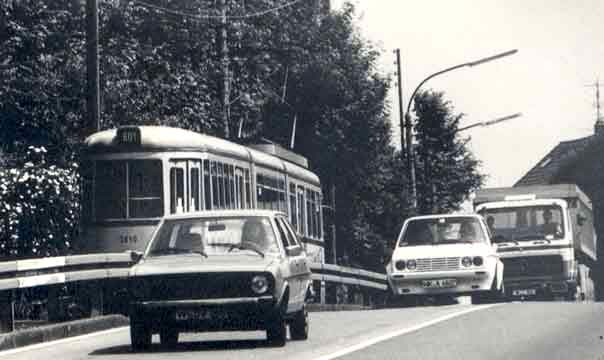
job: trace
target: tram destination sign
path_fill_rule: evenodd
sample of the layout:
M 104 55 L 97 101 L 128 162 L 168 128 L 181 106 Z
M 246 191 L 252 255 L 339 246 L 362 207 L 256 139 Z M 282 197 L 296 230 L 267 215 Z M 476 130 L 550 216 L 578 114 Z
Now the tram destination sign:
M 141 145 L 141 132 L 139 127 L 133 126 L 124 126 L 126 127 L 121 127 L 117 129 L 116 138 L 118 144 L 127 145 Z

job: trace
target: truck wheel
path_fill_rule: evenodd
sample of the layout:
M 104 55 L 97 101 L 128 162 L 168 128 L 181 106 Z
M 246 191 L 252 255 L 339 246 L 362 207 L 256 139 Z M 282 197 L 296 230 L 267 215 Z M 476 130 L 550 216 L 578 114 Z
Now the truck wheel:
M 143 320 L 139 319 L 135 316 L 130 316 L 130 329 L 131 345 L 133 350 L 136 351 L 144 350 L 149 348 L 151 344 L 152 340 L 152 335 L 151 330 L 148 324 Z
M 167 347 L 171 348 L 176 346 L 178 342 L 178 339 L 179 333 L 177 330 L 169 328 L 162 328 L 159 333 L 161 346 L 163 347 Z
M 290 334 L 292 340 L 306 340 L 308 337 L 308 331 L 309 327 L 308 322 L 308 313 L 305 306 L 303 306 L 303 309 L 299 311 L 295 314 L 293 319 L 290 325 Z

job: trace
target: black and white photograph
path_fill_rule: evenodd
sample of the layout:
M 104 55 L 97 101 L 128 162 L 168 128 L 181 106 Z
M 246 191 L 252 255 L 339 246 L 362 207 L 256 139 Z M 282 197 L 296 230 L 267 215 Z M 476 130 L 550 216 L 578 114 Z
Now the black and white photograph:
M 604 2 L 597 0 L 426 0 L 0 0 L 0 356 L 3 360 L 46 359 L 286 359 L 293 360 L 476 359 L 604 359 Z

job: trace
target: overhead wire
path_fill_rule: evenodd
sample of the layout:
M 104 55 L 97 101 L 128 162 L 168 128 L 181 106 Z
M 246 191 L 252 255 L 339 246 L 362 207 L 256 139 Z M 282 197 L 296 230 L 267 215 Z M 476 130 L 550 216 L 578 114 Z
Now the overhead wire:
M 142 6 L 159 11 L 169 14 L 199 20 L 222 19 L 245 19 L 257 17 L 262 16 L 294 5 L 304 0 L 293 0 L 281 5 L 271 8 L 264 10 L 242 15 L 227 15 L 226 17 L 218 15 L 198 15 L 179 11 L 170 9 L 138 0 L 136 0 L 132 3 Z

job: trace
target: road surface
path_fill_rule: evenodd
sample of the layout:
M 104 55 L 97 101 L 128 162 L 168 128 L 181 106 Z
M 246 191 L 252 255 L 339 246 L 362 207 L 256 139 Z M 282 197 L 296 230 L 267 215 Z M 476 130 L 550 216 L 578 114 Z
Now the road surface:
M 604 303 L 589 303 L 526 302 L 489 305 L 448 305 L 363 311 L 317 312 L 310 314 L 310 338 L 306 341 L 289 341 L 283 349 L 266 345 L 264 332 L 250 332 L 199 334 L 182 334 L 177 347 L 167 350 L 160 347 L 156 335 L 150 351 L 137 353 L 131 352 L 128 327 L 124 327 L 90 335 L 1 352 L 1 360 L 28 359 L 180 359 L 283 359 L 340 360 L 393 359 L 461 359 L 465 360 L 480 359 L 585 359 L 604 360 Z

